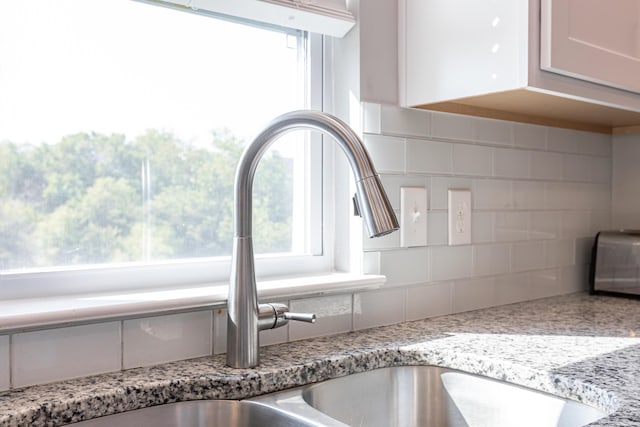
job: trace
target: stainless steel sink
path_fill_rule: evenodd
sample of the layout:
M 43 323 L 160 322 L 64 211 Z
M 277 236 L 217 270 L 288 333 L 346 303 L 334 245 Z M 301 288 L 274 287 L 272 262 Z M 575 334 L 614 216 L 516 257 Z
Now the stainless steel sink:
M 275 407 L 296 412 L 323 425 L 375 426 L 472 427 L 533 426 L 537 427 L 552 426 L 574 427 L 583 426 L 605 416 L 604 412 L 586 405 L 534 390 L 480 376 L 452 370 L 429 366 L 385 368 L 335 379 L 289 391 L 277 393 L 254 399 Z
M 71 425 L 77 427 L 172 427 L 221 427 L 252 427 L 256 426 L 291 427 L 318 426 L 298 417 L 294 414 L 286 413 L 274 408 L 270 408 L 257 403 L 246 401 L 204 400 L 161 405 L 107 416 Z
M 430 366 L 385 368 L 329 380 L 324 382 L 266 395 L 243 401 L 196 401 L 162 405 L 123 413 L 74 424 L 78 427 L 132 426 L 175 427 L 223 426 L 234 427 L 259 426 L 321 426 L 328 427 L 361 426 L 374 427 L 378 426 L 463 427 L 576 427 L 586 425 L 607 415 L 602 411 L 580 403 L 509 383 L 459 371 Z

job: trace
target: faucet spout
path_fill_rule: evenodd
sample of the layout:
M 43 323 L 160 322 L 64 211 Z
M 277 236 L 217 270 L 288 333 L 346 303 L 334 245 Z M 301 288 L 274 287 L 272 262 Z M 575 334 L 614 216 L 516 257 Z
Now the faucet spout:
M 350 127 L 335 117 L 325 113 L 316 111 L 294 111 L 275 118 L 245 149 L 241 157 L 236 170 L 234 193 L 234 239 L 228 303 L 227 352 L 227 364 L 232 367 L 241 368 L 256 367 L 259 363 L 259 331 L 269 325 L 282 326 L 288 319 L 314 321 L 315 317 L 298 316 L 281 314 L 280 320 L 264 321 L 260 313 L 270 313 L 271 309 L 258 304 L 252 241 L 252 188 L 255 172 L 262 157 L 270 145 L 283 134 L 296 129 L 312 129 L 321 131 L 333 137 L 347 157 L 356 181 L 358 209 L 368 228 L 370 237 L 378 237 L 389 233 L 399 228 L 398 222 L 369 155 L 360 139 Z

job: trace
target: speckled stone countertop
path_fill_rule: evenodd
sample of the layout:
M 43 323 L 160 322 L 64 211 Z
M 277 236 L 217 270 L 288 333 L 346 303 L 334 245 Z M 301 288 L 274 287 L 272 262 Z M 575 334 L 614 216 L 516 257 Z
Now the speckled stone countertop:
M 196 359 L 84 378 L 0 393 L 0 426 L 53 426 L 158 404 L 195 399 L 240 399 L 380 367 L 425 364 L 449 367 L 502 379 L 587 403 L 607 411 L 611 415 L 593 424 L 599 426 L 640 426 L 640 337 L 640 300 L 574 294 L 378 328 L 369 330 L 272 346 L 261 349 L 261 366 L 256 369 L 239 370 L 225 367 L 224 355 Z

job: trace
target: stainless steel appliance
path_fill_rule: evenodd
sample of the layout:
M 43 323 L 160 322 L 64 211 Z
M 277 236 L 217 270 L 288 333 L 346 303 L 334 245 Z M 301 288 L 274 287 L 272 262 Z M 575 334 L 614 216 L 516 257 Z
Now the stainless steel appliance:
M 640 297 L 640 230 L 620 230 L 616 231 L 600 231 L 596 236 L 593 248 L 590 275 L 590 289 L 592 294 L 601 294 Z

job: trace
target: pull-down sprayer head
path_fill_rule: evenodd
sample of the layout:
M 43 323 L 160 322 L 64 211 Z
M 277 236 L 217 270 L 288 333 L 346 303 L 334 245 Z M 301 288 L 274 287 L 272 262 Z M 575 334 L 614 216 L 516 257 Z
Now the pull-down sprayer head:
M 358 214 L 362 217 L 366 224 L 369 232 L 369 237 L 379 237 L 391 233 L 399 228 L 396 216 L 392 209 L 378 175 L 374 175 L 363 179 L 356 183 L 357 189 L 357 193 Z

